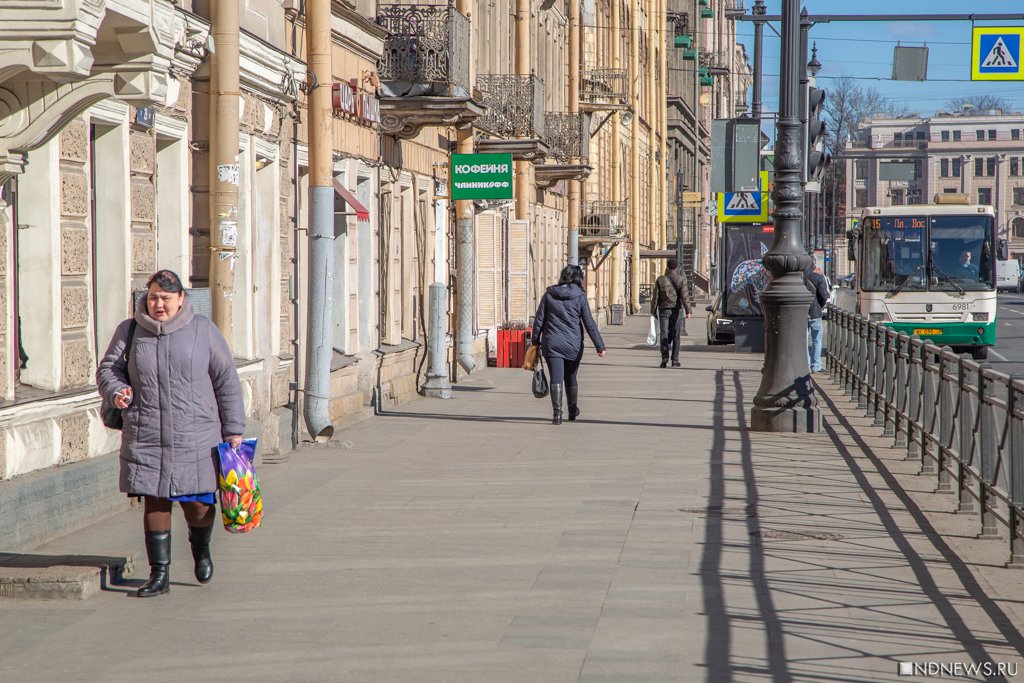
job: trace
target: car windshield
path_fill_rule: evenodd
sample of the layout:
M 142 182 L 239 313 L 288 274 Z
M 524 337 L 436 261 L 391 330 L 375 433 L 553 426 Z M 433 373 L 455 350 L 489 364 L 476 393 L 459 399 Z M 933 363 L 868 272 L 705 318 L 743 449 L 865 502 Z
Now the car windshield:
M 867 291 L 924 290 L 927 285 L 927 276 L 925 272 L 925 238 L 927 219 L 922 216 L 880 216 L 865 218 L 863 222 L 864 257 L 862 288 Z
M 993 221 L 989 215 L 936 216 L 931 218 L 931 288 L 938 291 L 961 290 L 986 290 L 994 288 L 995 263 L 992 246 Z

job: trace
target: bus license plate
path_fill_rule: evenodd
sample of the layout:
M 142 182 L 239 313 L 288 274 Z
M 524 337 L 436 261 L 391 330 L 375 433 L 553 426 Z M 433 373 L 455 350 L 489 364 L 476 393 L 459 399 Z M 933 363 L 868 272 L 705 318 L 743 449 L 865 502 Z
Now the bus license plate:
M 944 333 L 942 329 L 934 328 L 916 328 L 912 331 L 914 335 L 932 336 L 940 336 Z

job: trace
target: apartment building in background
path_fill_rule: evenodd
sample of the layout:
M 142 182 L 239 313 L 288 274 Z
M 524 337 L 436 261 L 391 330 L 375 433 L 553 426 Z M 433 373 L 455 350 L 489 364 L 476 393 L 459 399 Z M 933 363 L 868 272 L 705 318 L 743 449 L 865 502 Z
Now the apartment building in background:
M 1024 113 L 965 108 L 954 112 L 939 112 L 931 117 L 910 116 L 897 118 L 874 117 L 864 123 L 847 144 L 847 193 L 850 209 L 847 221 L 848 228 L 864 206 L 889 206 L 931 202 L 936 193 L 965 193 L 972 203 L 991 205 L 995 209 L 998 237 L 1007 241 L 1011 255 L 1024 259 Z M 913 164 L 913 178 L 908 180 L 882 180 L 882 164 L 901 160 Z

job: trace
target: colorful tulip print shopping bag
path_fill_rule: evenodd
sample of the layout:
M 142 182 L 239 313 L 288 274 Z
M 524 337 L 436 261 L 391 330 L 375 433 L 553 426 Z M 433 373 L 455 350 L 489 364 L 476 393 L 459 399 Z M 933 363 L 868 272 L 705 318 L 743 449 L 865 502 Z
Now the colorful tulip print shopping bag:
M 253 462 L 257 443 L 256 439 L 242 440 L 240 447 L 236 450 L 226 443 L 218 444 L 219 466 L 219 494 L 221 505 L 222 520 L 226 530 L 233 533 L 244 533 L 259 527 L 261 523 L 263 506 L 260 486 L 255 474 Z

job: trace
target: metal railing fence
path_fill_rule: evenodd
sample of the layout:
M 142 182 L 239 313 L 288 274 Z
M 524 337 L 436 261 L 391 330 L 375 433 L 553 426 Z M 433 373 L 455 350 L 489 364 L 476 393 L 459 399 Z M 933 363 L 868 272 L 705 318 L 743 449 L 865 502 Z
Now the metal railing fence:
M 920 475 L 934 477 L 937 490 L 956 494 L 959 512 L 978 514 L 980 538 L 1007 539 L 1010 566 L 1024 567 L 1024 375 L 1011 376 L 926 340 L 900 333 L 880 323 L 832 307 L 828 308 L 827 363 L 829 374 L 885 435 L 894 438 L 894 447 L 906 449 L 908 459 L 920 461 Z

